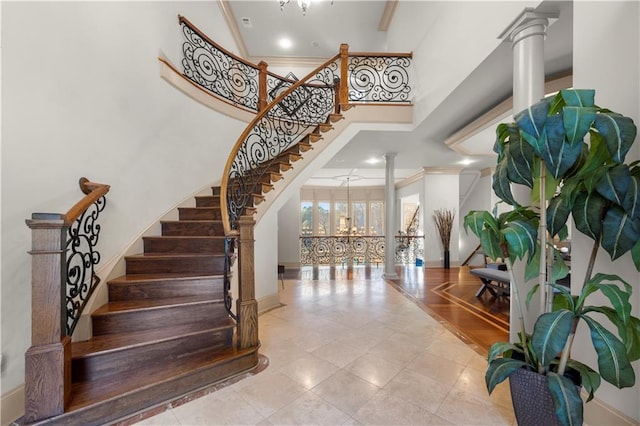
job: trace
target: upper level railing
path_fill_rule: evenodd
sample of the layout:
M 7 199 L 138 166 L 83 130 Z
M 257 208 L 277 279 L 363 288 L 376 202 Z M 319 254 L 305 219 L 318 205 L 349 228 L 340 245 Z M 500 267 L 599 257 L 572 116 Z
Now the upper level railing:
M 268 71 L 266 62 L 254 64 L 228 51 L 209 38 L 186 18 L 180 15 L 179 20 L 184 37 L 182 63 L 185 76 L 208 91 L 240 108 L 255 112 L 260 111 L 298 80 L 291 74 L 283 77 Z M 410 101 L 413 93 L 410 82 L 411 53 L 350 53 L 346 47 L 341 52 L 340 68 L 333 77 L 340 78 L 345 89 L 341 91 L 340 104 L 359 103 L 405 103 Z

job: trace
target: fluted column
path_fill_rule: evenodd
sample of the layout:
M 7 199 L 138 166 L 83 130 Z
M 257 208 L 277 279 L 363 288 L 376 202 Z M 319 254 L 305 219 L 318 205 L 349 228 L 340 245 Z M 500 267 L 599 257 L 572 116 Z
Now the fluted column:
M 385 261 L 384 278 L 393 279 L 398 277 L 395 271 L 395 245 L 396 223 L 395 188 L 394 165 L 395 153 L 387 153 L 384 155 L 385 161 Z

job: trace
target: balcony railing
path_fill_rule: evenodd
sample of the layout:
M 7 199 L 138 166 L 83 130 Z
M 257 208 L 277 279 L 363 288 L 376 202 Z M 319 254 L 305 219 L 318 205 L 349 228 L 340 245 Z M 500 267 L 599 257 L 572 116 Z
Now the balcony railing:
M 373 264 L 385 263 L 385 236 L 336 236 L 300 236 L 300 264 L 305 265 L 334 265 L 344 263 Z M 395 264 L 415 264 L 416 259 L 424 259 L 424 236 L 395 236 Z

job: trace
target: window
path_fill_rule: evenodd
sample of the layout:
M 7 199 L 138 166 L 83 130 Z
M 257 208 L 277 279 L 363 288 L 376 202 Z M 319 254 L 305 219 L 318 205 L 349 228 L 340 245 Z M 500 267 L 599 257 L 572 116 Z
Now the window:
M 367 235 L 366 219 L 367 211 L 367 202 L 353 202 L 352 205 L 353 216 L 352 217 L 352 233 L 360 235 Z
M 348 227 L 347 220 L 348 215 L 347 208 L 347 204 L 344 202 L 336 202 L 334 205 L 334 213 L 335 235 L 342 235 L 347 233 L 347 225 Z
M 318 216 L 317 227 L 315 235 L 330 235 L 330 215 L 329 217 L 330 209 L 330 202 L 322 201 L 318 203 Z
M 301 204 L 300 235 L 313 235 L 313 222 L 314 224 L 313 215 L 313 202 L 309 201 L 302 201 Z
M 369 207 L 369 235 L 384 235 L 384 203 L 381 201 L 371 201 Z

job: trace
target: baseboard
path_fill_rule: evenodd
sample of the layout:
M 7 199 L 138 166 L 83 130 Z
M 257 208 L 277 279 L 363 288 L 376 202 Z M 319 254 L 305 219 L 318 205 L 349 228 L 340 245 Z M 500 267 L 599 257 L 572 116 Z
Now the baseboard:
M 1 402 L 0 421 L 2 426 L 10 425 L 13 422 L 24 415 L 25 399 L 25 393 L 24 385 L 20 385 L 19 387 L 2 395 Z
M 605 403 L 597 399 L 596 399 L 584 404 L 584 426 L 629 426 L 638 425 L 638 422 L 628 417 L 616 409 L 609 406 Z
M 262 313 L 278 307 L 281 305 L 278 292 L 261 298 L 257 300 L 258 304 L 258 313 Z

